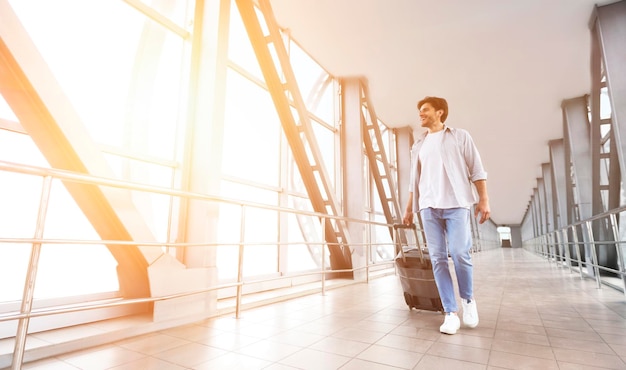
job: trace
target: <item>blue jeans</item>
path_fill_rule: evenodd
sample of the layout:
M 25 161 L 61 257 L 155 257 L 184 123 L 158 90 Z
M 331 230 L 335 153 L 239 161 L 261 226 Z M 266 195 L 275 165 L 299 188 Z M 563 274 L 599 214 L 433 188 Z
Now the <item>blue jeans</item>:
M 460 297 L 464 299 L 473 299 L 473 267 L 470 252 L 472 241 L 470 225 L 470 210 L 465 208 L 439 209 L 427 208 L 420 211 L 422 221 L 427 244 L 433 267 L 434 277 L 442 301 L 444 312 L 457 312 L 458 308 L 455 296 L 453 281 L 449 270 L 448 251 L 452 258 L 456 275 Z

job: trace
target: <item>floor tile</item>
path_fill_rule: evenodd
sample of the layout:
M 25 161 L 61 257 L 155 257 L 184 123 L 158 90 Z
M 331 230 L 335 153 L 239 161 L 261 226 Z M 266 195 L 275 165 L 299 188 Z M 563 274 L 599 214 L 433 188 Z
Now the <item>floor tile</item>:
M 64 361 L 59 360 L 54 358 L 49 358 L 51 359 L 46 359 L 38 361 L 31 363 L 24 364 L 22 367 L 23 370 L 75 370 L 79 368 Z
M 487 365 L 464 361 L 449 358 L 439 357 L 431 355 L 424 355 L 417 365 L 412 370 L 430 370 L 435 369 L 458 370 L 480 370 L 487 369 Z
M 532 334 L 521 332 L 516 331 L 500 330 L 496 330 L 494 337 L 495 339 L 502 340 L 518 342 L 534 344 L 545 345 L 549 345 L 549 341 L 546 335 Z
M 442 357 L 483 364 L 488 364 L 489 350 L 485 349 L 461 345 L 452 344 L 441 342 L 436 342 L 427 352 L 427 354 Z
M 307 332 L 302 330 L 296 329 L 291 330 L 286 330 L 268 338 L 268 340 L 274 342 L 294 345 L 302 347 L 306 347 L 318 342 L 327 337 L 322 335 Z
M 205 362 L 198 364 L 193 367 L 194 370 L 204 370 L 227 369 L 235 369 L 240 370 L 251 369 L 263 369 L 272 364 L 272 362 L 253 357 L 247 356 L 242 354 L 230 352 Z
M 168 350 L 154 354 L 153 357 L 188 368 L 189 368 L 217 357 L 225 353 L 225 351 L 214 347 L 212 347 L 197 343 L 190 343 Z
M 106 369 L 125 364 L 146 357 L 146 355 L 120 347 L 114 346 L 109 346 L 93 352 L 85 352 L 83 351 L 74 355 L 70 354 L 63 357 L 63 361 L 75 366 L 80 369 L 94 369 L 92 370 Z
M 553 348 L 559 348 L 590 352 L 597 353 L 614 355 L 615 353 L 608 344 L 600 342 L 581 340 L 573 338 L 560 338 L 556 337 L 550 339 L 550 343 Z
M 256 337 L 252 337 L 231 332 L 225 332 L 218 335 L 211 336 L 203 340 L 198 340 L 197 343 L 203 344 L 212 347 L 220 349 L 226 351 L 234 351 L 262 340 Z
M 346 328 L 334 334 L 331 336 L 338 338 L 357 341 L 367 343 L 374 343 L 378 340 L 385 336 L 385 333 L 375 331 L 365 330 L 354 328 Z
M 143 358 L 117 366 L 107 369 L 110 370 L 135 370 L 139 369 L 144 370 L 186 370 L 186 367 L 181 366 L 152 357 L 143 357 Z
M 536 357 L 553 360 L 555 359 L 551 346 L 545 346 L 526 343 L 499 340 L 495 340 L 490 350 L 521 355 L 533 357 Z
M 390 366 L 374 362 L 357 359 L 352 359 L 347 363 L 340 368 L 340 370 L 398 370 L 398 368 L 394 366 Z
M 473 332 L 468 334 L 458 333 L 455 335 L 442 335 L 438 341 L 439 343 L 443 343 L 459 345 L 477 348 L 488 349 L 492 348 L 493 338 L 489 337 L 473 335 Z
M 376 346 L 377 345 L 385 346 L 409 351 L 422 353 L 426 353 L 428 350 L 435 342 L 430 340 L 415 338 L 411 338 L 398 335 L 390 334 L 385 336 L 376 342 Z
M 370 344 L 362 342 L 338 338 L 332 337 L 328 337 L 308 347 L 310 348 L 319 351 L 345 356 L 354 357 L 363 351 L 370 346 Z
M 594 366 L 612 369 L 626 369 L 626 364 L 618 355 L 613 355 L 568 349 L 554 348 L 554 352 L 557 360 L 559 361 L 590 366 Z
M 422 353 L 404 350 L 378 345 L 372 345 L 358 355 L 357 358 L 363 360 L 379 363 L 390 366 L 393 366 L 406 369 L 411 369 L 417 364 L 423 355 Z
M 559 369 L 559 366 L 555 360 L 553 360 L 536 357 L 520 355 L 496 351 L 492 351 L 489 360 L 489 366 L 505 369 L 529 369 L 546 370 Z
M 123 348 L 126 348 L 133 351 L 150 355 L 174 348 L 191 342 L 164 334 L 155 333 L 132 338 L 118 342 L 117 345 Z
M 235 352 L 245 355 L 273 362 L 277 362 L 294 353 L 300 351 L 303 347 L 269 341 L 270 340 L 262 340 L 241 348 Z
M 291 366 L 295 368 L 307 370 L 339 369 L 350 361 L 350 357 L 331 354 L 309 349 L 303 349 L 279 361 L 281 364 Z

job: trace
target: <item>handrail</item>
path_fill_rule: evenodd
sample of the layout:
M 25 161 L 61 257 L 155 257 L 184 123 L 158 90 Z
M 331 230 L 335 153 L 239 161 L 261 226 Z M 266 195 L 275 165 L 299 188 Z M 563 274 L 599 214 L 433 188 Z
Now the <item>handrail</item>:
M 626 240 L 620 240 L 619 230 L 616 215 L 626 211 L 626 205 L 597 214 L 593 216 L 533 237 L 523 240 L 524 249 L 531 249 L 534 253 L 546 257 L 549 262 L 553 261 L 558 265 L 566 265 L 571 271 L 578 270 L 581 279 L 590 278 L 595 280 L 598 288 L 602 288 L 603 284 L 622 291 L 626 296 L 626 262 L 623 249 Z M 606 248 L 614 247 L 618 269 L 602 265 L 598 260 L 598 254 L 595 247 Z M 595 240 L 592 224 L 595 221 L 606 221 L 611 225 L 609 232 L 613 234 L 613 239 L 605 240 Z M 614 283 L 607 277 L 602 278 L 601 271 L 617 275 L 621 280 L 621 286 Z M 572 256 L 570 248 L 575 248 L 575 256 Z M 585 255 L 581 256 L 580 247 L 584 249 Z M 584 240 L 579 240 L 578 234 L 580 232 Z M 573 242 L 567 239 L 571 232 Z M 587 267 L 587 272 L 583 273 L 583 266 Z M 575 262 L 577 267 L 573 267 Z
M 325 218 L 345 221 L 366 223 L 378 226 L 391 226 L 389 224 L 378 222 L 333 215 L 311 211 L 297 210 L 290 208 L 274 206 L 268 204 L 241 200 L 215 195 L 178 190 L 169 188 L 95 176 L 86 174 L 82 174 L 65 170 L 45 168 L 0 160 L 0 171 L 5 171 L 39 176 L 44 177 L 48 176 L 52 178 L 86 184 L 106 186 L 131 190 L 144 191 L 157 194 L 183 197 L 198 200 L 213 201 L 233 205 L 246 206 L 261 209 L 278 211 Z M 133 245 L 139 244 L 135 241 Z

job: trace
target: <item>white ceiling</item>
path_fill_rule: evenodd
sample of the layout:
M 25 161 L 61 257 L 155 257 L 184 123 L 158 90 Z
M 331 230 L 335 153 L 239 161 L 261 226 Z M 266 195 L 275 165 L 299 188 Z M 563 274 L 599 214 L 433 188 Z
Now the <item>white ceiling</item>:
M 418 127 L 417 101 L 428 95 L 445 97 L 449 104 L 448 126 L 468 129 L 478 146 L 489 175 L 488 184 L 493 221 L 501 225 L 520 225 L 541 170 L 541 164 L 549 162 L 548 141 L 562 137 L 561 101 L 590 93 L 590 37 L 589 24 L 596 2 L 600 5 L 615 1 L 577 0 L 270 0 L 280 27 L 289 29 L 294 39 L 326 69 L 335 76 L 363 76 L 368 80 L 371 97 L 378 116 L 389 127 Z

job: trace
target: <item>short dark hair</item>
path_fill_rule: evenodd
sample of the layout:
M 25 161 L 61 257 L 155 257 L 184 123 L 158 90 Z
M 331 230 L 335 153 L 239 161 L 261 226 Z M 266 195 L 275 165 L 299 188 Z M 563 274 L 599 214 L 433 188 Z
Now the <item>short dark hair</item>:
M 441 117 L 441 122 L 444 123 L 447 118 L 448 114 L 448 103 L 444 98 L 427 96 L 419 101 L 416 108 L 420 109 L 424 104 L 428 103 L 436 110 L 443 110 L 443 113 Z

